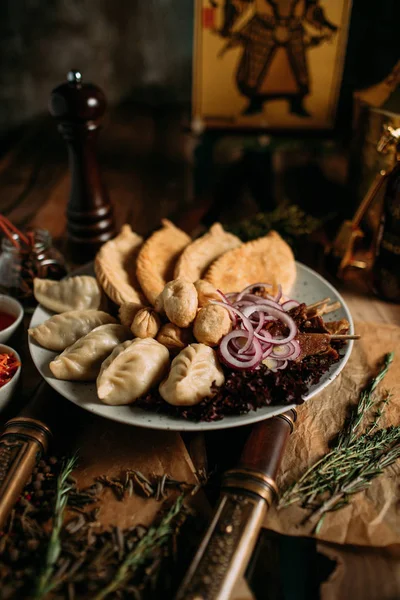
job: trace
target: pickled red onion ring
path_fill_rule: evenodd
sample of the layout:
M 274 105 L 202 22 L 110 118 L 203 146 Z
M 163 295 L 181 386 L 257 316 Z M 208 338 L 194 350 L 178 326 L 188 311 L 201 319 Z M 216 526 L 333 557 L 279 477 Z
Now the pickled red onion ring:
M 238 295 L 235 301 L 239 301 L 245 294 L 250 293 L 254 289 L 263 288 L 267 289 L 268 288 L 273 288 L 273 285 L 268 283 L 257 283 L 248 286 L 241 291 Z
M 219 348 L 219 354 L 226 365 L 236 369 L 257 369 L 262 362 L 273 371 L 286 368 L 288 361 L 296 360 L 300 355 L 301 351 L 299 342 L 294 339 L 297 334 L 297 327 L 292 317 L 287 311 L 299 305 L 297 301 L 289 299 L 282 295 L 282 287 L 278 285 L 278 291 L 275 297 L 261 297 L 252 293 L 255 288 L 272 288 L 270 284 L 258 283 L 247 287 L 239 293 L 220 294 L 223 301 L 212 300 L 210 303 L 223 306 L 231 315 L 233 330 L 222 338 Z M 280 333 L 274 335 L 265 327 L 272 321 L 281 322 L 288 333 L 285 337 Z M 281 299 L 285 301 L 280 304 Z
M 253 368 L 259 365 L 262 359 L 263 353 L 260 343 L 253 337 L 252 343 L 255 350 L 254 356 L 251 357 L 246 360 L 239 359 L 233 354 L 229 347 L 229 342 L 233 339 L 239 337 L 248 337 L 249 332 L 246 332 L 242 330 L 234 330 L 224 336 L 219 347 L 219 351 L 221 358 L 226 365 L 238 369 L 248 369 Z
M 299 306 L 301 304 L 295 300 L 287 300 L 281 304 L 282 309 L 286 311 L 288 311 Z

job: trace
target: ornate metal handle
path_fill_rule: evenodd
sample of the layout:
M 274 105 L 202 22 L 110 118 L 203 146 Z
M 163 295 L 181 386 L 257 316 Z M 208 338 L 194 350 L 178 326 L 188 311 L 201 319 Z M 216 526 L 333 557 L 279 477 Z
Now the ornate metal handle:
M 228 600 L 239 576 L 244 572 L 257 540 L 258 534 L 267 511 L 277 491 L 275 479 L 288 438 L 293 428 L 295 412 L 290 411 L 255 426 L 246 445 L 238 468 L 227 472 L 223 481 L 223 492 L 211 523 L 176 596 L 176 600 Z
M 39 420 L 26 417 L 17 417 L 7 422 L 3 433 L 0 437 L 0 530 L 8 515 L 41 456 L 46 451 L 51 433 L 49 428 Z

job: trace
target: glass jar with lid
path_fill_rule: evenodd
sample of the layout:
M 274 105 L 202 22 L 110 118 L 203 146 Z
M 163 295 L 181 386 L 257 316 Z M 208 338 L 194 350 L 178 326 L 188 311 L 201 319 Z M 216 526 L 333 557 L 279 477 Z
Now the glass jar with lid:
M 0 267 L 0 292 L 13 296 L 21 302 L 26 309 L 33 308 L 36 304 L 33 294 L 33 281 L 35 277 L 59 280 L 67 274 L 67 270 L 63 256 L 52 244 L 51 234 L 45 229 L 36 229 L 28 232 L 29 245 L 23 242 L 15 232 L 10 240 L 5 236 L 1 242 Z

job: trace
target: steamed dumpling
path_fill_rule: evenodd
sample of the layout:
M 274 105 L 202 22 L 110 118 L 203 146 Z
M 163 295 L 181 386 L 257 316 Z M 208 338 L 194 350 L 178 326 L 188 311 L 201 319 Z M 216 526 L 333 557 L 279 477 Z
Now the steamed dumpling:
M 98 396 L 105 404 L 114 405 L 122 405 L 131 403 L 141 396 L 145 394 L 165 376 L 169 365 L 169 352 L 163 345 L 151 338 L 142 339 L 137 338 L 133 341 L 128 341 L 117 346 L 101 366 L 101 370 L 97 380 L 97 388 Z
M 189 406 L 198 404 L 204 398 L 212 395 L 212 384 L 219 386 L 223 385 L 225 380 L 223 372 L 217 358 L 215 351 L 211 348 L 203 344 L 191 344 L 181 351 L 176 358 L 172 361 L 169 376 L 159 385 L 159 392 L 163 399 L 170 404 L 180 406 Z
M 131 333 L 124 326 L 116 324 L 107 324 L 98 327 L 80 339 L 71 346 L 66 349 L 50 363 L 49 367 L 56 379 L 69 380 L 94 381 L 98 374 L 102 363 L 117 345 L 129 339 Z
M 48 319 L 43 323 L 36 327 L 28 329 L 28 334 L 39 344 L 43 347 L 55 351 L 62 351 L 73 344 L 79 339 L 100 325 L 116 323 L 114 317 L 102 311 L 92 310 L 77 310 L 55 315 Z
M 98 309 L 101 301 L 101 294 L 100 289 L 95 278 L 90 276 L 84 275 L 80 276 L 71 277 L 58 281 L 47 279 L 34 278 L 34 295 L 36 300 L 44 307 L 54 312 L 59 313 L 75 310 Z

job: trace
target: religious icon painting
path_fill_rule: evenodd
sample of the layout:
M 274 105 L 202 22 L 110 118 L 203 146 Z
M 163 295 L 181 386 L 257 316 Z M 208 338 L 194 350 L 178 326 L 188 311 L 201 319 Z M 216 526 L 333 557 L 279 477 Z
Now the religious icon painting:
M 196 122 L 211 128 L 328 129 L 333 128 L 340 89 L 347 38 L 351 0 L 196 0 L 193 93 L 193 117 Z

